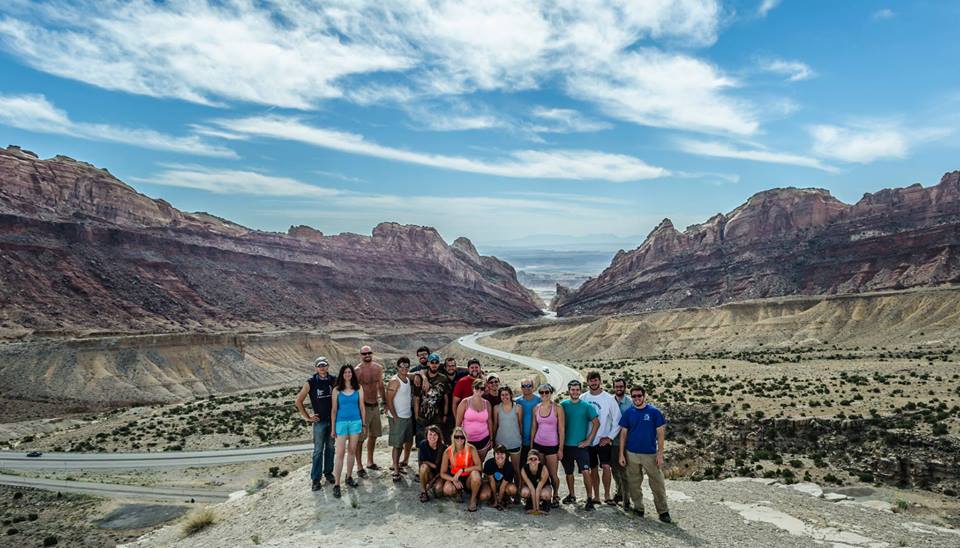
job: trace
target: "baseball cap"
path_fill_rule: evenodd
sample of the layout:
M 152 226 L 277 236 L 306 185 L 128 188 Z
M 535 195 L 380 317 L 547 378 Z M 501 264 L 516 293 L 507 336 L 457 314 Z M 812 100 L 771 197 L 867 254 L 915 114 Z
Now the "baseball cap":
M 437 361 L 437 362 L 441 361 L 441 359 L 439 355 L 435 353 L 431 353 L 428 357 L 428 361 L 430 362 Z
M 491 374 L 486 377 L 487 382 L 490 382 L 491 380 L 495 380 L 499 381 L 500 380 L 497 374 Z
M 316 358 L 314 362 L 314 366 L 317 367 L 321 365 L 328 366 L 329 364 L 327 358 L 323 356 L 321 356 Z

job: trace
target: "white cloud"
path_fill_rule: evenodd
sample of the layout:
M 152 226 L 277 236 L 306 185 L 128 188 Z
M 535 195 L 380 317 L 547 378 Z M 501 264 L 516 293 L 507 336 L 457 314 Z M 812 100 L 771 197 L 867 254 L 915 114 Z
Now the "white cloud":
M 534 108 L 531 114 L 540 120 L 536 124 L 531 126 L 530 130 L 535 132 L 556 133 L 594 132 L 609 129 L 613 127 L 610 123 L 597 120 L 591 120 L 578 111 L 570 109 L 550 108 L 539 106 Z
M 582 180 L 602 180 L 622 182 L 661 177 L 669 174 L 668 170 L 647 164 L 641 160 L 631 156 L 584 150 L 553 150 L 547 151 L 525 150 L 511 152 L 507 156 L 491 160 L 423 153 L 381 145 L 367 140 L 361 135 L 307 125 L 296 118 L 277 116 L 262 116 L 237 119 L 221 119 L 214 123 L 233 132 L 275 139 L 295 141 L 338 151 L 451 170 L 507 177 Z
M 903 158 L 907 156 L 909 148 L 909 140 L 902 130 L 895 127 L 843 127 L 831 125 L 815 125 L 808 129 L 814 140 L 812 149 L 818 155 L 846 162 L 859 163 L 869 163 L 880 159 Z
M 744 149 L 735 147 L 725 143 L 709 141 L 682 140 L 678 142 L 680 149 L 687 153 L 706 156 L 727 158 L 790 165 L 813 168 L 829 172 L 838 171 L 835 167 L 825 164 L 816 158 L 789 153 L 771 151 L 759 148 Z
M 810 66 L 802 62 L 793 60 L 773 59 L 769 59 L 761 62 L 760 67 L 763 70 L 786 77 L 790 81 L 797 81 L 806 80 L 815 77 L 816 74 Z
M 704 46 L 716 42 L 722 11 L 718 0 L 648 0 L 641 9 L 626 1 L 589 0 L 557 2 L 546 0 L 487 0 L 419 2 L 396 0 L 287 0 L 265 3 L 252 0 L 137 2 L 114 0 L 57 0 L 32 6 L 28 4 L 0 19 L 0 46 L 36 69 L 109 89 L 216 105 L 237 101 L 303 109 L 317 108 L 326 99 L 341 98 L 363 104 L 391 101 L 405 103 L 483 91 L 521 92 L 557 82 L 574 96 L 597 103 L 610 116 L 640 124 L 700 131 L 748 134 L 757 130 L 757 120 L 749 104 L 725 95 L 736 83 L 713 66 L 688 54 L 668 54 L 650 45 L 650 39 L 672 45 Z M 438 129 L 491 127 L 491 117 L 459 117 L 434 124 Z
M 167 165 L 167 169 L 153 176 L 131 178 L 136 182 L 201 190 L 217 194 L 239 194 L 259 196 L 316 198 L 326 198 L 340 194 L 339 190 L 312 185 L 292 178 L 270 176 L 251 171 L 216 169 L 202 166 L 188 165 Z
M 897 14 L 892 10 L 888 8 L 884 8 L 876 11 L 872 13 L 872 18 L 876 20 L 893 19 Z
M 781 0 L 762 0 L 757 9 L 758 16 L 762 17 L 766 17 L 767 14 L 781 3 Z
M 0 95 L 0 124 L 40 133 L 67 135 L 89 140 L 115 142 L 144 148 L 204 156 L 233 158 L 237 156 L 235 152 L 229 149 L 208 143 L 196 136 L 172 136 L 149 129 L 124 127 L 105 124 L 77 122 L 70 119 L 67 113 L 49 102 L 43 95 L 27 94 L 23 95 Z

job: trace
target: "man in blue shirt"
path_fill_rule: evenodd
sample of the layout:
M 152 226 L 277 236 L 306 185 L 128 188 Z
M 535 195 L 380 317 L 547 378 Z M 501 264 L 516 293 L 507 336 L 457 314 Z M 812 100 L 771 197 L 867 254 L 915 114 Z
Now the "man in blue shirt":
M 642 517 L 644 513 L 641 486 L 644 472 L 646 472 L 659 518 L 663 523 L 671 523 L 667 505 L 664 479 L 661 469 L 664 463 L 665 428 L 666 421 L 662 413 L 655 407 L 645 402 L 645 389 L 641 386 L 634 386 L 631 390 L 632 407 L 623 412 L 620 423 L 619 463 L 626 471 L 630 494 L 633 504 L 633 512 Z
M 531 447 L 531 434 L 533 415 L 533 411 L 537 405 L 541 402 L 541 398 L 534 393 L 534 381 L 530 378 L 525 378 L 520 381 L 522 395 L 517 397 L 514 401 L 523 409 L 522 439 L 520 463 L 525 465 L 527 456 Z
M 331 435 L 331 424 L 332 394 L 336 378 L 329 374 L 327 358 L 320 356 L 314 362 L 316 373 L 305 382 L 295 400 L 295 405 L 299 413 L 307 422 L 312 424 L 314 445 L 310 478 L 313 492 L 322 488 L 321 472 L 329 483 L 334 483 L 334 441 Z M 309 396 L 313 413 L 308 413 L 304 406 L 304 400 Z

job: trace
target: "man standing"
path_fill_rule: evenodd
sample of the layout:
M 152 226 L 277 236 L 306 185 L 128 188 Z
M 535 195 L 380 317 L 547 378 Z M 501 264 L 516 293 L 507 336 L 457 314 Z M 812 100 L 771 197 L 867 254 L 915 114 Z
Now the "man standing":
M 532 442 L 531 439 L 531 426 L 533 418 L 533 410 L 541 401 L 540 397 L 534 393 L 534 381 L 529 378 L 525 378 L 520 381 L 521 391 L 521 396 L 516 397 L 515 401 L 522 409 L 522 439 L 520 463 L 525 465 Z
M 312 423 L 314 447 L 312 456 L 311 479 L 313 492 L 322 489 L 321 471 L 329 483 L 334 483 L 333 471 L 334 467 L 334 442 L 331 429 L 332 392 L 335 382 L 335 377 L 331 376 L 328 371 L 329 365 L 327 359 L 321 356 L 314 361 L 315 373 L 304 383 L 295 400 L 295 405 L 299 413 L 307 422 Z M 304 407 L 304 400 L 308 395 L 311 401 L 312 413 L 307 413 Z
M 458 368 L 456 358 L 452 357 L 448 357 L 445 359 L 444 370 L 446 375 L 451 383 L 455 384 L 459 380 L 468 375 L 468 371 L 466 369 Z
M 373 361 L 373 352 L 369 346 L 363 346 L 360 351 L 362 362 L 355 367 L 359 384 L 363 388 L 366 423 L 367 462 L 366 467 L 372 470 L 380 470 L 379 466 L 374 463 L 373 456 L 377 439 L 382 433 L 382 426 L 379 401 L 386 400 L 385 386 L 383 378 L 383 366 Z M 364 439 L 363 437 L 357 445 L 356 459 L 358 470 L 357 475 L 364 479 L 367 475 L 362 462 Z
M 601 468 L 605 504 L 616 505 L 610 494 L 611 481 L 612 441 L 619 435 L 621 412 L 618 404 L 611 394 L 602 389 L 601 376 L 598 371 L 592 371 L 587 374 L 588 393 L 583 395 L 582 399 L 593 406 L 599 415 L 600 427 L 589 449 L 591 472 L 592 494 L 588 492 L 588 497 L 592 496 L 594 504 L 600 504 L 600 492 Z
M 443 436 L 445 440 L 449 440 L 455 426 L 456 414 L 456 408 L 453 403 L 454 397 L 454 388 L 457 382 L 464 377 L 468 376 L 468 372 L 466 369 L 458 368 L 456 358 L 449 357 L 445 359 L 445 373 L 449 382 L 447 393 L 448 407 L 447 419 L 443 429 Z
M 641 486 L 644 472 L 646 472 L 660 521 L 667 523 L 672 523 L 668 510 L 662 468 L 664 461 L 665 427 L 666 422 L 662 413 L 655 406 L 645 403 L 645 389 L 641 386 L 634 386 L 631 390 L 632 407 L 623 414 L 620 421 L 621 427 L 619 457 L 620 464 L 625 467 L 632 501 L 634 506 L 633 512 L 639 516 L 644 516 Z
M 428 368 L 428 357 L 431 352 L 428 346 L 422 346 L 417 349 L 416 354 L 418 360 L 418 364 L 414 365 L 409 371 L 409 373 L 416 373 L 420 371 L 424 370 Z
M 483 393 L 482 398 L 489 402 L 491 406 L 491 410 L 497 406 L 500 402 L 499 390 L 500 386 L 500 378 L 495 374 L 489 374 L 486 379 L 486 385 L 484 395 Z
M 401 482 L 401 470 L 400 457 L 402 452 L 408 458 L 413 439 L 412 402 L 412 394 L 411 383 L 408 377 L 410 362 L 408 357 L 400 357 L 397 362 L 397 373 L 389 382 L 386 389 L 386 404 L 389 426 L 389 444 L 392 449 L 393 473 L 393 482 Z
M 612 447 L 613 456 L 611 464 L 613 479 L 616 489 L 614 500 L 617 504 L 622 502 L 625 510 L 629 510 L 631 505 L 629 497 L 629 491 L 628 484 L 624 467 L 620 465 L 618 456 L 619 454 L 619 441 L 620 437 L 619 434 L 613 438 Z M 622 378 L 616 378 L 613 383 L 614 393 L 613 395 L 622 415 L 626 410 L 633 406 L 630 398 L 626 396 L 626 381 Z
M 590 473 L 589 448 L 599 428 L 600 424 L 597 412 L 592 405 L 580 399 L 582 389 L 582 385 L 579 380 L 573 380 L 568 383 L 568 392 L 570 397 L 561 402 L 561 406 L 564 412 L 565 426 L 565 433 L 562 460 L 569 495 L 562 500 L 563 504 L 572 504 L 576 502 L 574 487 L 574 466 L 581 472 L 587 495 L 587 499 L 584 509 L 589 511 L 594 509 L 594 503 L 591 498 L 592 488 L 592 478 Z
M 460 401 L 473 395 L 473 390 L 472 386 L 474 380 L 480 378 L 482 373 L 480 362 L 477 358 L 472 358 L 468 360 L 468 375 L 456 382 L 454 389 L 452 404 L 452 409 L 455 414 L 459 406 Z
M 446 423 L 449 412 L 447 394 L 449 390 L 449 382 L 445 374 L 440 371 L 440 356 L 436 354 L 429 354 L 428 359 L 428 368 L 425 372 L 421 371 L 422 383 L 420 388 L 414 387 L 414 412 L 417 423 L 417 436 L 418 443 L 424 439 L 426 428 L 431 425 L 435 425 L 443 429 Z

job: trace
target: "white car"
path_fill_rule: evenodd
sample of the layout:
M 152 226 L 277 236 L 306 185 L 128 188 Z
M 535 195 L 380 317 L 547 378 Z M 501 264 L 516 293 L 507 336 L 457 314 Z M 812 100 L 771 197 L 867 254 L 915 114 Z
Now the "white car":
M 547 367 L 543 367 L 542 371 L 547 374 L 551 373 L 550 372 L 550 369 Z

